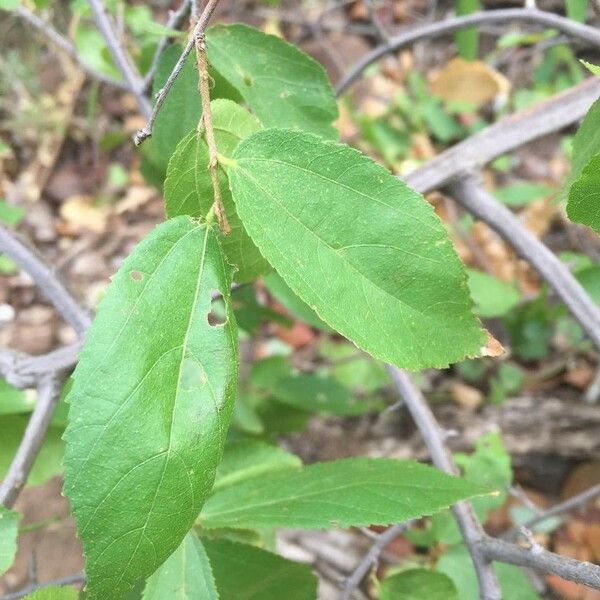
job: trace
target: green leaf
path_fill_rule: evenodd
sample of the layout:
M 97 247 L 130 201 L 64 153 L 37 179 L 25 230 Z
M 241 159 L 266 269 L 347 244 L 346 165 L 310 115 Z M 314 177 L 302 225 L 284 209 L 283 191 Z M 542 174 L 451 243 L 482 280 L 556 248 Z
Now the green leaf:
M 62 462 L 64 451 L 64 445 L 61 439 L 63 428 L 51 426 L 44 440 L 43 446 L 36 459 L 27 481 L 27 485 L 31 486 L 40 485 L 56 475 L 62 473 Z M 5 415 L 0 418 L 0 480 L 4 477 L 18 448 L 24 434 L 29 419 L 29 415 Z
M 459 51 L 459 55 L 466 60 L 474 60 L 477 58 L 479 49 L 479 32 L 477 28 L 472 27 L 456 32 L 455 37 L 456 42 Z M 457 0 L 456 8 L 458 16 L 467 15 L 482 9 L 480 0 Z
M 479 316 L 489 318 L 504 316 L 520 302 L 521 296 L 514 286 L 491 275 L 477 270 L 467 269 L 469 279 L 468 281 L 471 294 L 476 306 L 476 311 Z
M 375 408 L 373 402 L 355 397 L 348 388 L 329 376 L 321 374 L 295 374 L 279 380 L 271 392 L 274 400 L 307 411 L 352 416 L 364 414 Z
M 381 581 L 379 600 L 459 600 L 458 592 L 452 580 L 442 573 L 423 568 L 414 568 L 397 573 Z
M 116 68 L 110 54 L 107 50 L 106 44 L 102 35 L 97 29 L 87 26 L 79 25 L 75 33 L 75 43 L 78 55 L 82 58 L 84 62 L 92 68 L 105 75 L 113 78 L 117 80 L 122 80 L 121 72 Z
M 565 0 L 566 10 L 567 16 L 568 18 L 582 23 L 586 21 L 588 5 L 588 0 Z
M 255 133 L 238 146 L 229 173 L 234 200 L 246 229 L 260 250 L 297 295 L 318 313 L 319 317 L 359 346 L 378 358 L 405 368 L 442 367 L 468 356 L 479 355 L 485 337 L 472 313 L 464 269 L 454 250 L 444 227 L 427 202 L 381 166 L 345 145 L 324 141 L 313 135 L 285 130 L 270 129 Z
M 456 462 L 461 468 L 465 478 L 474 483 L 485 486 L 489 489 L 496 489 L 497 493 L 474 498 L 472 504 L 478 517 L 482 522 L 486 521 L 489 510 L 502 506 L 506 499 L 506 490 L 512 480 L 511 459 L 503 444 L 501 437 L 497 434 L 488 434 L 481 437 L 476 441 L 475 450 L 472 454 L 457 453 L 454 457 Z M 447 544 L 453 544 L 461 541 L 462 536 L 450 511 L 433 515 L 433 525 L 437 541 Z
M 555 191 L 552 187 L 542 184 L 527 182 L 520 182 L 498 188 L 493 192 L 497 199 L 508 206 L 519 207 L 550 196 Z
M 211 540 L 205 539 L 203 542 L 210 561 L 220 595 L 220 600 L 303 600 L 314 600 L 317 596 L 317 578 L 313 575 L 310 566 L 296 563 L 261 549 L 248 545 L 221 539 Z
M 571 171 L 567 185 L 568 190 L 574 182 L 578 180 L 584 169 L 596 155 L 600 154 L 600 98 L 591 107 L 582 122 L 573 140 L 571 164 Z
M 134 251 L 118 271 L 101 304 L 82 351 L 69 397 L 69 425 L 66 431 L 65 494 L 70 500 L 85 551 L 89 598 L 121 598 L 140 579 L 151 574 L 178 547 L 194 521 L 212 485 L 228 426 L 237 386 L 237 339 L 229 294 L 230 276 L 213 231 L 184 216 L 159 225 Z M 211 296 L 216 289 L 225 299 L 227 322 L 223 325 L 210 325 Z
M 267 289 L 279 303 L 283 305 L 292 315 L 312 326 L 330 332 L 330 328 L 318 316 L 315 311 L 297 296 L 277 273 L 273 272 L 268 275 L 264 278 L 264 282 Z
M 583 268 L 582 268 L 574 273 L 579 282 L 596 303 L 600 304 L 600 264 L 592 264 Z
M 25 391 L 14 388 L 3 379 L 0 379 L 0 416 L 9 414 L 30 413 L 35 404 L 36 394 L 30 390 Z
M 11 511 L 1 506 L 0 507 L 0 575 L 2 575 L 10 568 L 13 563 L 17 548 L 18 524 L 20 517 L 19 513 Z
M 584 224 L 590 226 L 598 233 L 600 233 L 600 152 L 585 166 L 580 177 L 572 184 L 569 192 L 567 208 L 567 214 L 572 221 Z
M 147 160 L 160 172 L 166 172 L 169 159 L 175 150 L 179 142 L 193 129 L 197 127 L 201 114 L 201 103 L 198 91 L 198 75 L 193 58 L 188 57 L 171 90 L 167 96 L 154 124 L 152 138 L 142 145 L 142 151 Z M 164 85 L 182 51 L 181 45 L 171 45 L 162 54 L 154 80 L 153 91 L 154 98 Z
M 25 210 L 23 207 L 10 204 L 4 201 L 0 200 L 0 221 L 7 225 L 11 227 L 15 227 L 21 222 L 25 214 Z
M 600 77 L 600 66 L 588 62 L 584 60 L 579 61 L 593 74 Z
M 224 488 L 264 473 L 297 468 L 302 466 L 301 460 L 296 456 L 285 451 L 278 447 L 260 441 L 248 440 L 239 440 L 231 442 L 226 445 L 222 461 L 219 465 L 213 491 Z
M 207 31 L 207 50 L 209 61 L 218 72 L 235 87 L 265 127 L 284 127 L 303 130 L 318 134 L 324 137 L 337 139 L 338 135 L 332 123 L 337 119 L 338 113 L 334 92 L 323 67 L 296 47 L 275 36 L 266 34 L 246 25 L 235 24 L 231 25 L 216 25 Z
M 158 569 L 147 581 L 142 600 L 164 600 L 177 598 L 179 600 L 219 600 L 219 597 L 209 561 L 202 543 L 193 532 L 187 534 L 180 546 Z
M 205 216 L 213 205 L 214 196 L 211 178 L 208 170 L 209 158 L 208 149 L 205 141 L 194 128 L 178 145 L 169 163 L 164 189 L 167 217 L 173 217 L 184 214 L 196 217 Z M 225 173 L 219 168 L 220 186 L 227 215 L 232 232 L 222 238 L 222 246 L 229 263 L 238 268 L 233 278 L 240 283 L 250 282 L 270 270 L 270 266 L 260 253 L 246 232 L 242 223 L 237 215 Z M 242 107 L 229 100 L 219 99 L 211 103 L 216 142 L 219 153 L 226 157 L 230 157 L 241 140 L 260 129 L 260 123 Z
M 17 9 L 20 3 L 19 0 L 0 0 L 0 10 L 8 11 L 12 11 Z
M 200 517 L 201 525 L 206 528 L 229 527 L 233 528 L 280 527 L 325 528 L 333 525 L 339 527 L 384 525 L 430 514 L 445 508 L 461 499 L 488 491 L 474 483 L 451 476 L 431 467 L 414 462 L 384 459 L 352 458 L 337 461 L 313 464 L 300 469 L 267 474 L 217 492 L 207 501 Z
M 36 591 L 26 596 L 24 600 L 77 600 L 79 594 L 76 588 L 64 586 L 61 587 L 57 586 L 50 586 Z
M 437 570 L 445 574 L 453 580 L 459 592 L 459 600 L 480 600 L 478 581 L 471 558 L 464 546 L 460 545 L 449 548 L 441 557 L 436 566 Z M 502 600 L 538 600 L 539 597 L 535 591 L 529 579 L 520 568 L 510 565 L 499 563 L 494 563 L 494 568 L 498 576 L 502 591 Z

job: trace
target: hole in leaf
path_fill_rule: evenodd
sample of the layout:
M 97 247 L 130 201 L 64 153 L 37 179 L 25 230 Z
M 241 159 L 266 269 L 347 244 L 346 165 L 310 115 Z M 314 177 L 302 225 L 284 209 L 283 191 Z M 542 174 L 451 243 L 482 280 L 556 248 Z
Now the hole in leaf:
M 132 271 L 130 274 L 131 278 L 135 281 L 141 281 L 143 277 L 142 273 L 138 271 Z
M 218 290 L 211 290 L 211 308 L 207 316 L 207 320 L 210 326 L 224 326 L 227 322 L 227 315 L 225 303 L 221 294 Z

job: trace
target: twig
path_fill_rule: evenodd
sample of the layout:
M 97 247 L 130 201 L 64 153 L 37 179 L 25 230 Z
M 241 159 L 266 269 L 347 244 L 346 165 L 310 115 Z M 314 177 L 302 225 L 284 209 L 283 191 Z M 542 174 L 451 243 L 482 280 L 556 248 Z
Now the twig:
M 87 0 L 95 19 L 96 24 L 106 43 L 109 50 L 117 66 L 123 75 L 129 89 L 135 96 L 141 112 L 147 119 L 152 111 L 151 104 L 144 92 L 144 82 L 132 60 L 115 33 L 113 26 L 102 0 Z
M 43 260 L 34 249 L 15 233 L 0 224 L 0 253 L 4 253 L 11 259 L 23 270 L 29 274 L 63 317 L 75 330 L 82 337 L 92 321 L 86 311 L 81 308 L 67 288 L 60 280 L 57 275 Z
M 380 41 L 384 42 L 388 45 L 390 38 L 390 36 L 379 18 L 376 5 L 375 0 L 366 0 L 365 4 L 369 15 L 369 19 L 373 25 L 376 31 Z
M 206 54 L 206 42 L 204 33 L 200 33 L 196 40 L 196 48 L 199 77 L 199 91 L 201 96 L 202 106 L 202 115 L 201 119 L 203 124 L 208 148 L 209 160 L 208 168 L 210 172 L 214 196 L 214 210 L 219 226 L 224 234 L 228 235 L 231 231 L 226 215 L 221 194 L 218 171 L 218 154 L 212 120 L 212 112 L 210 102 L 210 77 L 208 69 L 208 62 Z
M 473 176 L 466 176 L 450 185 L 449 190 L 458 203 L 476 217 L 486 223 L 511 245 L 520 256 L 528 261 L 561 299 L 597 347 L 600 348 L 600 309 L 563 263 L 519 221 L 511 211 L 492 197 Z
M 85 583 L 85 575 L 82 573 L 77 573 L 72 575 L 61 578 L 40 584 L 32 584 L 18 591 L 10 593 L 0 597 L 0 600 L 18 600 L 38 590 L 53 586 L 62 586 Z
M 0 375 L 12 386 L 19 389 L 25 389 L 35 387 L 42 378 L 56 371 L 68 371 L 75 366 L 83 342 L 79 341 L 71 345 L 52 351 L 46 354 L 35 356 L 7 350 L 0 352 Z
M 600 30 L 549 12 L 526 8 L 516 8 L 514 9 L 503 9 L 474 13 L 460 17 L 454 17 L 441 21 L 420 26 L 393 37 L 364 56 L 342 79 L 335 88 L 338 95 L 347 90 L 362 74 L 369 66 L 387 54 L 398 50 L 417 41 L 442 36 L 472 26 L 496 22 L 505 23 L 509 21 L 520 21 L 543 25 L 557 29 L 570 36 L 590 43 L 595 46 L 600 46 Z
M 0 486 L 0 505 L 10 509 L 14 504 L 20 492 L 23 488 L 27 480 L 32 467 L 43 442 L 59 399 L 63 378 L 58 372 L 41 379 L 38 388 L 38 398 L 20 444 L 6 476 Z
M 600 79 L 592 77 L 582 83 L 535 106 L 505 117 L 498 122 L 438 155 L 404 178 L 409 185 L 422 193 L 441 188 L 453 179 L 469 171 L 473 171 L 500 156 L 545 135 L 552 133 L 577 122 L 583 117 L 600 94 Z
M 591 382 L 586 390 L 584 394 L 584 401 L 589 404 L 596 404 L 600 398 L 600 364 L 596 369 L 594 376 Z
M 573 510 L 581 507 L 592 501 L 600 496 L 600 484 L 595 486 L 565 501 L 557 504 L 527 520 L 521 526 L 530 530 L 540 523 L 550 518 Z M 509 539 L 513 538 L 518 532 L 518 527 L 506 533 L 505 537 Z
M 443 443 L 443 433 L 426 401 L 407 373 L 389 364 L 387 369 L 397 390 L 404 401 L 423 438 L 435 465 L 446 473 L 455 474 L 456 468 Z M 466 545 L 471 556 L 477 575 L 482 600 L 501 600 L 501 593 L 498 581 L 489 559 L 483 554 L 478 545 L 486 535 L 469 502 L 458 502 L 452 509 Z
M 13 13 L 21 18 L 37 29 L 52 43 L 59 48 L 81 67 L 86 72 L 94 78 L 110 85 L 124 89 L 130 89 L 125 82 L 114 79 L 98 71 L 88 64 L 86 62 L 79 53 L 73 43 L 52 27 L 52 25 L 35 14 L 20 3 Z
M 353 594 L 372 566 L 378 562 L 380 556 L 387 545 L 411 527 L 414 522 L 413 520 L 397 524 L 389 528 L 381 534 L 376 536 L 373 544 L 346 581 L 343 592 L 340 596 L 340 600 L 350 600 Z
M 552 553 L 537 545 L 527 549 L 499 539 L 484 536 L 481 540 L 476 542 L 476 546 L 487 559 L 493 561 L 498 561 L 557 575 L 565 579 L 596 589 L 600 589 L 600 566 Z
M 209 0 L 188 39 L 187 43 L 165 84 L 158 94 L 153 108 L 145 126 L 137 132 L 134 138 L 135 145 L 139 145 L 151 136 L 154 124 L 158 114 L 162 106 L 174 83 L 182 69 L 185 61 L 194 47 L 199 36 L 205 32 L 209 21 L 219 1 L 220 0 Z
M 151 65 L 144 79 L 144 85 L 143 92 L 148 93 L 151 88 L 161 57 L 169 42 L 169 38 L 165 36 L 160 39 L 153 57 Z M 177 10 L 172 12 L 165 26 L 170 29 L 178 29 L 181 24 L 190 10 L 191 0 L 183 0 L 180 6 Z

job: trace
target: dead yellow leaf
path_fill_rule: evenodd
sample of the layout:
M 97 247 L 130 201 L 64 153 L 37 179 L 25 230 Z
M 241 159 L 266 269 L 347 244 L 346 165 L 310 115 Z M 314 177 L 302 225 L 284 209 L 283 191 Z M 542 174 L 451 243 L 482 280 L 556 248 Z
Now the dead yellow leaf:
M 84 230 L 90 230 L 99 233 L 103 232 L 106 228 L 107 210 L 94 205 L 92 199 L 86 196 L 73 196 L 62 205 L 60 211 L 60 215 L 64 219 L 70 230 L 74 233 Z
M 430 83 L 430 89 L 432 93 L 447 101 L 466 102 L 477 106 L 481 106 L 498 98 L 506 98 L 510 91 L 510 82 L 502 75 L 481 61 L 467 61 L 459 57 L 453 59 L 434 75 Z

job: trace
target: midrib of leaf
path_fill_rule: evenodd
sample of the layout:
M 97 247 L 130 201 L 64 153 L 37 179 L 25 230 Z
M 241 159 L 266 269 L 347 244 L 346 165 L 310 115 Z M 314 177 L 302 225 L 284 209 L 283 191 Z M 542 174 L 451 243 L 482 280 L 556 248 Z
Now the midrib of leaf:
M 181 357 L 177 383 L 173 405 L 169 435 L 169 447 L 165 451 L 147 459 L 133 468 L 119 480 L 105 496 L 81 530 L 83 533 L 102 505 L 123 479 L 139 466 L 166 454 L 163 470 L 159 481 L 156 487 L 154 499 L 143 526 L 139 528 L 140 534 L 137 544 L 121 574 L 116 585 L 121 583 L 131 563 L 135 557 L 145 533 L 150 518 L 171 457 L 172 445 L 172 429 L 179 391 L 186 348 L 188 338 L 194 316 L 194 308 L 197 304 L 198 298 L 200 292 L 205 260 L 209 229 L 206 227 L 196 287 L 183 344 L 165 351 L 153 364 L 125 401 L 118 407 L 104 427 L 102 432 L 95 441 L 73 484 L 74 485 L 101 439 L 111 423 L 134 395 L 136 391 L 164 356 L 177 349 L 181 349 Z M 144 285 L 143 289 L 136 299 L 126 320 L 107 351 L 107 355 L 121 336 L 131 317 L 149 285 L 164 263 L 175 249 L 189 236 L 201 229 L 199 224 L 177 240 L 160 261 Z M 98 556 L 94 564 L 100 560 L 107 549 L 106 547 Z M 193 500 L 195 490 L 190 486 Z M 122 537 L 129 535 L 131 531 L 125 533 Z M 220 421 L 220 414 L 217 410 L 217 416 Z
M 419 315 L 439 324 L 444 330 L 446 321 L 433 318 L 425 311 L 409 304 L 406 300 L 399 298 L 368 277 L 365 273 L 361 271 L 344 257 L 343 252 L 347 247 L 336 249 L 303 222 L 284 205 L 280 202 L 239 164 L 236 168 L 244 172 L 246 176 L 291 218 L 299 224 L 315 238 L 321 242 L 325 247 L 339 256 L 345 264 L 376 288 L 388 297 L 415 312 Z M 380 203 L 388 208 L 395 210 L 394 206 L 388 205 L 376 198 L 370 196 L 343 184 L 338 184 L 348 190 Z M 273 162 L 288 166 L 296 166 L 282 161 L 271 161 L 268 159 L 252 159 L 244 158 L 245 161 L 268 162 Z M 297 169 L 317 176 L 332 183 L 338 183 L 337 181 L 305 169 L 299 168 Z M 437 305 L 448 305 L 452 304 L 461 305 L 457 302 L 438 302 L 427 307 L 428 310 Z M 328 320 L 320 314 L 318 308 L 312 307 L 324 321 Z M 293 290 L 298 296 L 298 290 Z M 426 257 L 418 256 L 422 259 Z M 393 247 L 387 246 L 381 245 L 385 247 Z
M 136 554 L 149 522 L 150 518 L 153 513 L 158 493 L 163 481 L 171 455 L 172 449 L 172 434 L 174 419 L 178 401 L 186 349 L 191 326 L 195 316 L 195 307 L 197 306 L 203 275 L 209 231 L 209 227 L 205 225 L 205 231 L 204 240 L 195 291 L 183 343 L 180 363 L 174 401 L 171 413 L 171 420 L 169 434 L 169 445 L 166 452 L 166 457 L 161 477 L 155 491 L 155 495 L 151 506 L 141 530 L 137 545 L 135 549 L 131 554 L 130 558 L 126 566 L 122 571 L 121 575 L 116 585 L 120 584 L 128 568 Z M 193 486 L 191 486 L 192 494 L 192 506 L 194 503 L 194 493 Z M 220 425 L 220 414 L 217 409 L 216 414 Z M 198 227 L 190 231 L 197 231 Z M 184 464 L 187 471 L 187 465 Z M 185 547 L 184 549 L 184 558 L 185 556 Z
M 273 500 L 267 500 L 252 504 L 246 503 L 243 507 L 243 511 L 259 508 L 267 508 L 288 502 L 299 501 L 304 501 L 311 502 L 316 497 L 320 505 L 327 504 L 334 506 L 344 506 L 342 503 L 322 498 L 323 493 L 322 488 L 327 485 L 322 479 L 317 482 L 313 482 L 319 489 L 299 495 L 286 497 Z M 357 488 L 363 490 L 363 485 L 359 482 L 349 482 L 333 487 L 327 487 L 328 494 L 346 490 L 351 490 Z M 232 513 L 239 512 L 240 508 L 232 508 L 224 510 L 217 510 L 208 513 L 210 517 L 223 516 Z M 403 482 L 402 487 L 420 492 L 430 489 L 428 485 L 417 485 Z M 372 490 L 371 492 L 402 505 L 410 510 L 411 506 L 399 501 L 395 495 L 390 496 L 386 496 L 379 491 L 375 492 Z M 378 486 L 397 487 L 397 484 L 393 483 L 386 479 L 376 483 Z M 355 504 L 346 508 L 355 508 Z M 370 512 L 377 512 L 370 508 Z M 307 517 L 310 521 L 312 517 Z

